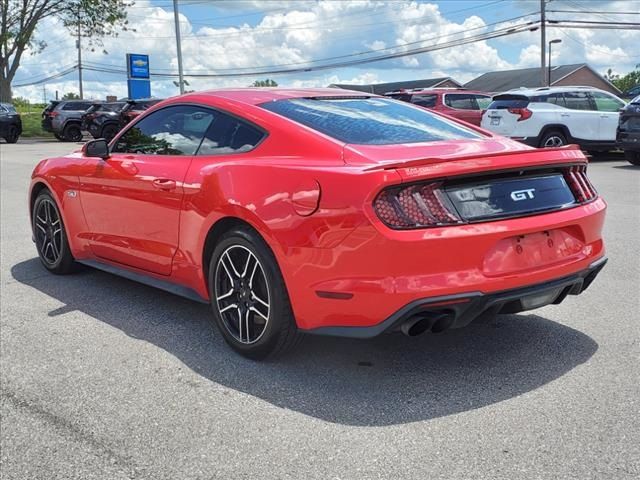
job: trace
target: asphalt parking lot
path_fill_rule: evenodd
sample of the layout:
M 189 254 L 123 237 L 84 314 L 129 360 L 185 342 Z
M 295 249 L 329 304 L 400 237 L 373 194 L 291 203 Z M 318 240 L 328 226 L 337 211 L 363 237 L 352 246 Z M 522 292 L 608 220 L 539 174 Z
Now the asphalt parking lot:
M 590 178 L 610 205 L 605 233 L 610 261 L 594 284 L 581 297 L 569 297 L 564 304 L 436 335 L 408 338 L 398 335 L 363 341 L 314 337 L 306 339 L 298 352 L 275 363 L 254 363 L 233 354 L 210 324 L 208 307 L 89 268 L 74 276 L 53 277 L 41 267 L 31 240 L 26 201 L 30 172 L 40 158 L 76 149 L 74 144 L 22 142 L 15 145 L 0 144 L 1 202 L 1 478 L 6 479 L 89 479 L 93 478 L 204 479 L 400 479 L 636 479 L 640 477 L 640 253 L 640 170 L 617 158 L 598 159 L 589 166 Z

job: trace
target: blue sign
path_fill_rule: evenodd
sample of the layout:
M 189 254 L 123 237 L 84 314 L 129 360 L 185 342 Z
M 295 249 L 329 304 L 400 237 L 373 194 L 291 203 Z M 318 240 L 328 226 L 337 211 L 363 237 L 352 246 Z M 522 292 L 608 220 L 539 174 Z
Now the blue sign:
M 150 81 L 143 79 L 128 79 L 128 98 L 134 100 L 136 99 L 149 98 L 151 97 Z
M 149 66 L 149 56 L 142 54 L 127 54 L 127 62 L 128 78 L 150 79 Z

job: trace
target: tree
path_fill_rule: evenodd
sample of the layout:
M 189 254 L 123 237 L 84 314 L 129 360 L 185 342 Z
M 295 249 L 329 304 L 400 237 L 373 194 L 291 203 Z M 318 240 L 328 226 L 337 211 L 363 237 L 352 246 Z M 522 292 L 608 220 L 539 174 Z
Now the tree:
M 257 80 L 250 86 L 257 87 L 276 87 L 278 86 L 277 82 L 271 79 L 268 79 L 264 80 Z
M 635 86 L 640 84 L 640 64 L 637 64 L 634 70 L 623 76 L 617 75 L 612 79 L 610 79 L 605 76 L 612 83 L 620 90 L 623 92 L 625 92 L 629 90 Z
M 12 98 L 11 83 L 20 64 L 23 54 L 28 48 L 35 52 L 39 52 L 46 48 L 46 41 L 34 41 L 34 34 L 41 21 L 50 17 L 55 17 L 61 20 L 63 24 L 74 36 L 78 34 L 86 38 L 89 46 L 102 46 L 101 38 L 108 36 L 117 36 L 119 28 L 126 30 L 127 20 L 126 8 L 133 4 L 133 0 L 0 0 L 0 102 L 10 102 Z
M 617 79 L 619 78 L 619 75 L 613 73 L 613 71 L 610 67 L 604 75 L 604 78 L 610 82 L 612 82 L 612 83 Z
M 75 100 L 80 99 L 80 96 L 74 92 L 67 92 L 62 96 L 62 100 Z

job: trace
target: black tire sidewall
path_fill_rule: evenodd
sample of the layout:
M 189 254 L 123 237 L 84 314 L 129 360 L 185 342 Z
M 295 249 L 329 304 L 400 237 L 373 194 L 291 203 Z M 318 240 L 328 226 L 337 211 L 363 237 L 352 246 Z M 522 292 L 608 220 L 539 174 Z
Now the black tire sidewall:
M 552 130 L 547 132 L 542 136 L 540 143 L 540 148 L 554 148 L 552 147 L 545 147 L 545 144 L 549 137 L 556 136 L 562 139 L 563 143 L 562 147 L 568 144 L 566 136 L 560 131 L 556 130 Z
M 63 136 L 64 140 L 71 142 L 78 142 L 82 140 L 82 131 L 80 127 L 80 125 L 75 124 L 71 124 L 64 127 Z M 77 137 L 77 139 L 72 138 L 71 134 L 77 130 L 78 133 Z
M 636 166 L 640 166 L 640 152 L 632 151 L 624 151 L 625 159 L 631 164 Z
M 292 321 L 291 308 L 282 276 L 273 254 L 262 238 L 256 233 L 248 229 L 240 228 L 226 233 L 218 243 L 211 257 L 209 268 L 208 281 L 210 298 L 215 322 L 226 341 L 234 350 L 247 357 L 257 360 L 265 358 L 277 347 L 282 330 L 288 326 L 283 323 Z M 249 249 L 259 260 L 267 279 L 270 303 L 269 319 L 263 336 L 256 342 L 248 345 L 238 342 L 227 329 L 218 310 L 215 293 L 215 275 L 219 257 L 232 245 L 239 245 Z
M 12 144 L 17 143 L 19 136 L 17 127 L 13 126 L 11 126 L 9 130 L 8 134 L 5 138 L 5 142 Z
M 69 272 L 74 262 L 74 259 L 71 253 L 67 238 L 66 229 L 63 218 L 57 203 L 51 194 L 48 190 L 43 190 L 39 194 L 34 203 L 32 213 L 32 228 L 34 239 L 36 235 L 36 217 L 39 206 L 45 199 L 50 201 L 54 206 L 59 219 L 60 219 L 62 239 L 61 244 L 61 254 L 56 262 L 51 264 L 44 260 L 36 243 L 36 248 L 38 252 L 38 256 L 41 262 L 46 269 L 54 273 L 65 273 Z
M 113 125 L 107 125 L 103 128 L 102 132 L 102 136 L 101 137 L 106 139 L 109 142 L 116 136 L 119 130 L 118 130 L 117 126 Z M 107 135 L 110 131 L 113 135 Z

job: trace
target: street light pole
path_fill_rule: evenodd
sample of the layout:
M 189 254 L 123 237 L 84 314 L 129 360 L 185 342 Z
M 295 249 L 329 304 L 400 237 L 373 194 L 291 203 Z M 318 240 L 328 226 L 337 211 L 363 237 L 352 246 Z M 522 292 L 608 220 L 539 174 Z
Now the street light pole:
M 563 41 L 560 39 L 554 39 L 548 42 L 548 67 L 547 82 L 547 86 L 550 87 L 551 85 L 551 45 L 554 44 L 560 43 Z
M 540 40 L 541 58 L 540 70 L 541 78 L 541 86 L 543 86 L 545 82 L 545 67 L 546 63 L 545 59 L 546 45 L 546 14 L 545 10 L 546 6 L 546 0 L 540 0 L 540 24 L 541 36 Z
M 184 86 L 183 71 L 182 62 L 181 39 L 179 19 L 178 2 L 177 0 L 173 0 L 174 11 L 175 29 L 176 38 L 177 54 L 178 67 L 179 81 L 179 86 L 180 94 L 184 94 Z

